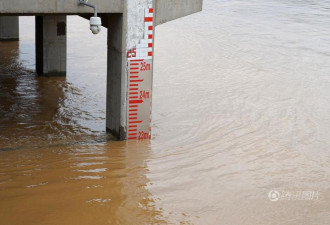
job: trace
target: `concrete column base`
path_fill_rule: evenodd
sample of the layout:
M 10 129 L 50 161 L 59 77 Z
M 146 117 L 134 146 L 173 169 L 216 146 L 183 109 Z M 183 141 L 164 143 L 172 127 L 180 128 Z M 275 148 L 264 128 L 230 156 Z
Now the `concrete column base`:
M 36 70 L 38 75 L 45 76 L 66 76 L 66 55 L 67 47 L 66 16 L 36 16 L 35 22 L 36 26 Z
M 19 17 L 17 16 L 0 16 L 0 41 L 18 41 L 19 39 Z

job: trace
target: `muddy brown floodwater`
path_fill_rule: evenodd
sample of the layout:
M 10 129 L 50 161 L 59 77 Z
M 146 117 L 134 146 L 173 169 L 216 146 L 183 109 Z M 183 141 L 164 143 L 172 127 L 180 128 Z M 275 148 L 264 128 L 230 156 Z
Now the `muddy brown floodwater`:
M 87 20 L 73 16 L 68 17 L 68 73 L 66 78 L 47 78 L 35 76 L 34 67 L 34 17 L 20 17 L 20 42 L 0 42 L 0 225 L 26 225 L 47 224 L 51 225 L 158 224 L 244 225 L 330 225 L 330 9 L 330 1 L 267 0 L 263 1 L 223 0 L 205 0 L 203 12 L 157 27 L 156 37 L 154 77 L 152 139 L 147 141 L 114 142 L 105 132 L 106 30 L 94 37 L 90 33 Z

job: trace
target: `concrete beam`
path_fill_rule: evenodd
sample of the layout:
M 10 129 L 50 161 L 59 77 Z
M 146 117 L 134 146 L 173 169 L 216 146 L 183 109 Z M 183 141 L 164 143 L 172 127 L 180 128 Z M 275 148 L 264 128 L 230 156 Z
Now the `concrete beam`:
M 36 70 L 38 75 L 49 76 L 66 76 L 66 51 L 67 47 L 66 22 L 66 16 L 36 16 Z
M 0 14 L 47 14 L 45 13 L 54 14 L 73 14 L 90 13 L 94 11 L 88 7 L 78 6 L 77 0 L 0 0 Z M 97 5 L 99 13 L 122 13 L 124 1 L 120 0 L 90 0 L 89 3 Z
M 17 16 L 0 16 L 0 41 L 13 40 L 19 40 L 19 17 Z
M 9 15 L 19 15 L 54 14 L 81 14 L 92 13 L 92 10 L 88 7 L 79 6 L 76 0 L 0 0 L 0 14 Z M 203 0 L 154 0 L 156 15 L 156 21 L 155 25 L 161 24 L 202 10 Z M 89 3 L 97 5 L 99 13 L 124 13 L 125 11 L 126 0 L 90 0 Z
M 156 25 L 157 25 L 168 22 L 172 20 L 192 14 L 198 12 L 202 10 L 203 0 L 157 0 L 156 3 Z

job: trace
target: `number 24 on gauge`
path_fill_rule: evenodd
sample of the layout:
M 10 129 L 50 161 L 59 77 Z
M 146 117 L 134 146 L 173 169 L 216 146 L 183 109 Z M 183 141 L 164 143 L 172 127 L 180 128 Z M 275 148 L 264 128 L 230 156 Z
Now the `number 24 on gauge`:
M 147 91 L 143 90 L 145 91 L 140 91 L 140 99 L 146 99 L 150 98 L 150 93 L 151 92 Z

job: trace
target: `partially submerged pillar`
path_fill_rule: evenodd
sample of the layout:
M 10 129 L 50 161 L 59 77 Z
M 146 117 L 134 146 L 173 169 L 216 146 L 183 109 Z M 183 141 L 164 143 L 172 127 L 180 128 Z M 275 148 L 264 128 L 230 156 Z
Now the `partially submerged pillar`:
M 52 15 L 48 15 L 46 16 L 36 16 L 35 21 L 36 33 L 36 70 L 38 75 L 49 76 L 65 76 L 66 74 L 67 35 L 66 28 L 66 16 Z
M 0 41 L 15 41 L 19 40 L 19 17 L 17 16 L 0 16 Z
M 153 56 L 154 24 L 154 1 L 150 0 L 130 0 L 125 3 L 124 14 L 113 14 L 109 15 L 107 20 L 108 28 L 108 64 L 107 87 L 107 117 L 106 121 L 107 129 L 121 140 L 127 139 L 131 140 L 148 139 L 151 135 L 151 108 L 152 86 Z

